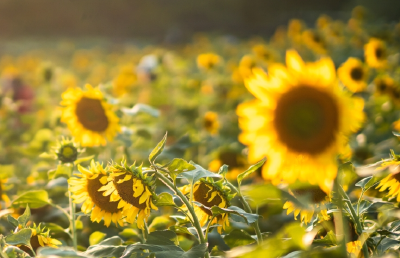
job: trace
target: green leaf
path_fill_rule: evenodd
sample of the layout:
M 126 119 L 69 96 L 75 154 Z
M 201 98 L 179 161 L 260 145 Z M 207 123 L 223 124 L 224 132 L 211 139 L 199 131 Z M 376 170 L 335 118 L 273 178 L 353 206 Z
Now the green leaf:
M 146 113 L 154 117 L 159 117 L 160 113 L 159 110 L 156 109 L 148 105 L 139 103 L 130 108 L 121 108 L 121 111 L 125 114 L 129 115 L 130 116 L 134 116 L 142 112 L 145 113 Z
M 271 184 L 253 184 L 251 185 L 242 187 L 242 192 L 244 196 L 247 196 L 251 198 L 252 202 L 249 203 L 254 205 L 261 206 L 272 202 L 270 201 L 275 201 L 282 202 L 282 191 L 275 186 Z
M 194 236 L 193 235 L 187 228 L 188 227 L 180 226 L 173 226 L 169 227 L 170 230 L 176 233 L 181 234 L 186 234 L 190 235 Z
M 98 244 L 100 245 L 94 245 L 89 247 L 84 253 L 85 256 L 88 255 L 95 257 L 122 257 L 123 253 L 125 252 L 126 246 L 103 245 Z
M 18 217 L 17 221 L 18 219 L 18 224 L 24 227 L 26 226 L 26 224 L 29 220 L 31 215 L 31 211 L 30 210 L 29 205 L 27 205 L 25 210 L 23 214 L 19 217 Z
M 140 238 L 138 232 L 132 228 L 124 228 L 122 232 L 121 232 L 118 234 L 125 238 L 131 238 L 135 237 Z
M 159 194 L 155 202 L 155 205 L 159 207 L 162 206 L 176 206 L 173 200 L 173 196 L 170 194 L 166 192 L 162 192 L 164 193 Z
M 176 215 L 171 215 L 170 218 L 173 218 L 175 220 L 180 224 L 185 224 L 190 222 L 190 221 L 186 216 Z
M 384 238 L 381 242 L 377 247 L 377 250 L 381 253 L 382 253 L 391 248 L 395 249 L 395 248 L 399 246 L 400 242 L 399 240 L 397 240 L 390 238 Z
M 30 239 L 32 234 L 32 230 L 27 228 L 19 231 L 18 232 L 11 235 L 7 236 L 5 240 L 7 244 L 12 245 L 18 245 L 22 244 L 28 246 L 30 246 Z
M 29 254 L 27 253 L 15 246 L 8 246 L 4 249 L 4 253 L 7 254 L 8 258 L 28 258 L 28 257 L 30 258 Z M 2 258 L 1 254 L 0 252 L 0 258 L 1 256 Z
M 218 174 L 224 176 L 225 178 L 225 176 L 228 172 L 228 168 L 229 166 L 225 164 L 223 164 L 219 169 Z
M 95 157 L 95 155 L 91 155 L 91 156 L 84 157 L 77 159 L 74 163 L 75 165 L 79 164 L 83 162 L 89 161 Z
M 163 245 L 174 245 L 176 240 L 177 240 L 177 236 L 176 233 L 170 230 L 162 230 L 158 231 L 154 231 L 149 234 L 147 238 L 146 244 Z
M 334 232 L 333 231 L 329 231 L 323 239 L 316 239 L 313 241 L 313 245 L 318 246 L 323 246 L 327 247 L 328 246 L 332 246 L 337 244 L 336 236 Z
M 92 233 L 89 237 L 89 241 L 90 245 L 95 245 L 101 242 L 105 238 L 106 234 L 98 231 L 96 231 Z
M 114 236 L 109 238 L 108 238 L 100 242 L 98 245 L 122 245 L 123 241 L 119 236 Z
M 70 178 L 72 174 L 72 167 L 68 164 L 59 164 L 54 174 L 52 179 L 58 178 L 59 177 Z
M 381 177 L 374 176 L 370 176 L 370 177 L 365 178 L 356 183 L 355 186 L 357 186 L 363 189 L 364 193 L 366 191 L 377 184 L 378 184 L 379 180 L 380 182 Z
M 184 251 L 179 247 L 175 245 L 160 245 L 138 244 L 134 244 L 126 247 L 126 249 L 121 258 L 135 257 L 139 257 L 143 258 L 148 257 L 151 255 L 155 255 L 155 257 L 160 258 L 174 258 L 181 257 L 184 253 Z
M 263 158 L 262 160 L 251 166 L 245 171 L 241 173 L 237 176 L 237 180 L 239 187 L 243 179 L 247 177 L 264 165 L 266 158 Z
M 10 215 L 8 215 L 7 218 L 8 222 L 14 226 L 14 227 L 18 227 L 19 223 L 17 219 L 16 219 Z
M 339 171 L 339 172 L 343 173 L 347 171 L 350 172 L 355 173 L 355 168 L 351 162 L 347 162 L 342 164 L 341 164 L 338 169 Z
M 152 165 L 156 159 L 161 153 L 163 150 L 165 146 L 165 144 L 167 137 L 167 133 L 166 133 L 163 138 L 152 151 L 149 156 L 149 160 Z
M 252 238 L 251 235 L 244 231 L 244 230 L 235 229 L 232 231 L 227 235 L 224 238 L 225 243 L 231 248 L 242 246 L 254 243 L 255 241 L 256 240 Z
M 177 175 L 184 172 L 191 171 L 196 169 L 196 167 L 186 161 L 186 160 L 178 158 L 174 158 L 170 163 L 166 165 L 170 175 L 173 180 L 175 180 Z
M 32 190 L 34 191 L 29 191 L 24 193 L 16 198 L 12 203 L 12 206 L 16 207 L 17 206 L 26 206 L 28 203 L 31 208 L 37 209 L 35 208 L 40 208 L 44 206 L 49 204 L 50 202 L 48 195 L 48 193 L 44 190 Z
M 208 244 L 204 243 L 202 244 L 200 244 L 196 245 L 182 255 L 181 258 L 202 258 L 205 256 L 205 252 L 209 251 L 208 250 Z M 159 257 L 158 255 L 157 258 Z
M 75 251 L 70 247 L 61 247 L 57 248 L 47 247 L 42 247 L 38 249 L 37 256 L 44 257 L 62 257 L 75 258 L 79 258 L 84 257 L 89 258 L 93 257 L 86 254 L 85 255 L 78 253 Z
M 249 224 L 253 223 L 258 220 L 258 219 L 260 216 L 256 214 L 247 213 L 243 210 L 238 207 L 234 206 L 231 206 L 227 208 L 221 208 L 217 206 L 213 206 L 212 208 L 211 206 L 211 210 L 213 214 L 213 215 L 217 216 L 224 213 L 233 214 L 239 215 L 240 217 L 244 218 L 247 223 Z
M 181 173 L 177 178 L 184 178 L 188 180 L 190 184 L 192 184 L 196 182 L 201 178 L 208 177 L 212 177 L 221 178 L 221 176 L 219 174 L 210 172 L 199 165 L 191 161 L 190 164 L 191 164 L 196 167 L 196 169 L 191 171 Z

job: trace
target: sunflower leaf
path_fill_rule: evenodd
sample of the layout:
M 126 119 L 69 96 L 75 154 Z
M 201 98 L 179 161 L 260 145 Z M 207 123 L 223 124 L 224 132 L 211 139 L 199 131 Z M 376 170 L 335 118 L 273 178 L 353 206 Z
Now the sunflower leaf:
M 239 187 L 243 179 L 247 177 L 257 170 L 258 169 L 263 166 L 266 160 L 266 158 L 263 158 L 262 160 L 251 166 L 245 171 L 241 173 L 237 176 L 237 179 Z
M 166 165 L 166 166 L 172 179 L 175 180 L 177 175 L 182 173 L 185 172 L 195 170 L 196 168 L 195 166 L 187 162 L 186 160 L 178 158 L 176 158 Z
M 126 249 L 122 255 L 121 258 L 135 257 L 141 257 L 143 258 L 151 256 L 152 254 L 156 256 L 158 258 L 172 258 L 181 257 L 184 253 L 184 251 L 179 247 L 175 245 L 163 245 L 137 244 L 127 245 Z
M 26 224 L 29 220 L 31 215 L 31 211 L 30 210 L 29 205 L 26 205 L 26 208 L 23 214 L 19 217 L 18 217 L 17 221 L 18 219 L 18 224 L 24 227 L 26 226 Z
M 177 236 L 176 233 L 170 230 L 158 230 L 150 233 L 147 238 L 146 244 L 163 245 L 176 245 Z
M 210 208 L 214 216 L 217 216 L 224 213 L 233 214 L 235 214 L 243 218 L 249 224 L 256 222 L 260 216 L 256 214 L 254 214 L 248 213 L 238 207 L 234 206 L 231 206 L 227 208 L 221 208 L 217 206 L 214 206 Z
M 242 246 L 254 243 L 256 241 L 255 239 L 251 237 L 252 236 L 243 230 L 235 229 L 232 231 L 224 237 L 224 242 L 231 248 Z
M 61 177 L 67 178 L 71 177 L 72 171 L 72 167 L 70 165 L 66 164 L 59 164 L 54 172 L 48 175 L 52 177 L 49 179 L 55 179 Z
M 105 238 L 106 234 L 98 231 L 96 231 L 92 233 L 89 237 L 89 241 L 90 245 L 95 245 L 99 243 Z
M 170 230 L 176 233 L 183 234 L 193 235 L 186 227 L 180 226 L 173 226 L 169 227 Z
M 381 179 L 381 177 L 375 176 L 371 176 L 363 179 L 356 183 L 355 186 L 357 186 L 363 189 L 364 193 L 366 191 L 377 184 Z
M 30 208 L 40 208 L 44 206 L 49 204 L 50 202 L 48 195 L 48 193 L 44 190 L 32 190 L 34 191 L 29 191 L 24 193 L 19 196 L 12 202 L 12 206 L 16 207 L 19 206 L 25 206 L 29 203 Z
M 19 224 L 18 220 L 13 217 L 10 215 L 7 216 L 7 221 L 15 227 L 17 227 Z
M 155 203 L 156 206 L 175 206 L 172 195 L 166 192 L 162 192 L 164 193 L 159 194 Z
M 95 157 L 95 155 L 89 155 L 91 156 L 83 157 L 78 159 L 73 163 L 76 165 L 86 161 L 89 161 Z
M 38 249 L 37 256 L 44 257 L 59 257 L 78 258 L 83 257 L 87 258 L 94 257 L 84 253 L 86 254 L 83 254 L 79 252 L 74 251 L 73 248 L 69 247 L 61 247 L 57 248 L 47 247 L 40 247 L 42 248 Z
M 8 236 L 5 239 L 6 243 L 10 245 L 18 245 L 22 244 L 25 245 L 30 246 L 30 239 L 32 234 L 32 230 L 27 228 L 19 231 L 18 232 Z
M 191 161 L 190 160 L 190 164 L 194 166 L 197 169 L 186 172 L 180 173 L 177 178 L 184 178 L 188 180 L 190 184 L 192 184 L 196 182 L 201 178 L 208 177 L 212 177 L 221 178 L 221 175 L 209 171 L 205 169 L 199 165 Z
M 163 150 L 165 146 L 165 144 L 167 137 L 167 133 L 166 133 L 163 138 L 151 152 L 149 155 L 149 160 L 152 165 L 156 159 L 161 153 Z

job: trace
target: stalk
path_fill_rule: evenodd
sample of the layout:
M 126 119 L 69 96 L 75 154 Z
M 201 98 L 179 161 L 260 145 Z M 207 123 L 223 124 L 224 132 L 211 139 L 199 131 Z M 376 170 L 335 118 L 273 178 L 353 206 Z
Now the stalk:
M 73 245 L 74 250 L 77 251 L 77 240 L 76 231 L 75 214 L 75 202 L 74 204 L 72 198 L 72 194 L 69 190 L 69 197 L 70 215 L 70 229 L 72 237 Z

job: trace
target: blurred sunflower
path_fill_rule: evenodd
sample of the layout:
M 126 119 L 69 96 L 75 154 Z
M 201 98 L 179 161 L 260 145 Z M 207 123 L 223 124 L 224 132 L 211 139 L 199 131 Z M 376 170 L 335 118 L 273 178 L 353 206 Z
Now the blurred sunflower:
M 321 54 L 325 54 L 326 52 L 326 43 L 322 36 L 318 32 L 311 30 L 307 30 L 302 33 L 302 38 L 305 45 L 310 49 L 316 53 Z
M 34 223 L 34 226 L 30 228 L 32 230 L 32 234 L 30 240 L 30 244 L 33 250 L 36 252 L 39 247 L 46 247 L 59 248 L 57 247 L 63 244 L 59 241 L 60 240 L 54 239 L 50 236 L 50 230 L 45 231 L 45 227 L 41 227 L 40 223 L 37 227 Z M 24 246 L 19 246 L 21 249 L 28 253 L 33 255 L 28 247 Z
M 144 227 L 144 221 L 148 219 L 151 209 L 158 210 L 158 209 L 153 203 L 153 189 L 154 181 L 152 181 L 152 177 L 148 177 L 147 174 L 142 174 L 142 167 L 135 167 L 135 163 L 131 166 L 127 166 L 125 161 L 120 165 L 115 164 L 109 168 L 111 173 L 108 178 L 108 183 L 99 189 L 103 192 L 103 196 L 109 196 L 111 202 L 115 203 L 119 209 L 122 209 L 122 215 L 125 216 L 128 223 L 133 223 L 136 219 L 138 228 L 143 229 Z
M 293 184 L 297 179 L 301 181 L 319 185 L 324 192 L 329 192 L 337 171 L 337 165 L 336 158 L 339 153 L 343 153 L 347 144 L 347 135 L 359 129 L 364 117 L 363 109 L 364 103 L 361 99 L 352 98 L 345 92 L 337 86 L 334 64 L 330 58 L 324 58 L 314 63 L 305 63 L 295 50 L 288 50 L 286 56 L 287 67 L 280 64 L 271 65 L 268 76 L 262 69 L 254 69 L 254 76 L 246 80 L 246 88 L 259 99 L 239 105 L 237 111 L 239 118 L 239 125 L 242 130 L 239 140 L 249 147 L 249 163 L 254 163 L 266 156 L 268 160 L 262 171 L 264 179 L 271 180 L 273 184 L 278 184 L 282 181 Z
M 64 106 L 62 112 L 61 121 L 67 124 L 72 134 L 78 142 L 80 142 L 82 146 L 91 146 L 106 145 L 106 139 L 110 141 L 117 133 L 120 129 L 118 122 L 119 120 L 112 110 L 112 106 L 103 100 L 103 95 L 100 90 L 93 87 L 87 83 L 85 92 L 79 88 L 67 89 L 62 95 L 61 105 Z
M 122 213 L 122 209 L 118 207 L 118 203 L 111 201 L 109 197 L 103 195 L 103 193 L 99 190 L 108 183 L 108 177 L 107 173 L 101 164 L 92 160 L 89 168 L 87 169 L 79 165 L 78 164 L 78 169 L 82 174 L 76 174 L 78 177 L 72 177 L 68 180 L 69 186 L 69 190 L 72 194 L 75 203 L 83 203 L 81 209 L 83 213 L 87 214 L 91 213 L 91 221 L 100 222 L 104 217 L 104 224 L 108 227 L 111 223 L 111 221 L 123 227 Z
M 359 59 L 350 57 L 349 59 L 338 68 L 338 76 L 339 78 L 342 82 L 350 91 L 354 92 L 358 92 L 362 91 L 366 88 L 367 84 L 366 82 L 367 76 L 367 69 Z
M 203 118 L 203 126 L 210 134 L 215 135 L 217 134 L 220 126 L 218 120 L 218 114 L 214 112 L 209 111 L 207 112 L 206 112 Z
M 134 68 L 133 66 L 128 64 L 120 68 L 120 70 L 118 74 L 114 79 L 112 83 L 113 87 L 113 92 L 116 96 L 120 96 L 124 94 L 129 92 L 134 84 L 137 80 L 137 76 L 135 72 L 134 73 Z
M 386 66 L 387 62 L 387 52 L 385 43 L 383 41 L 376 38 L 370 38 L 369 42 L 364 46 L 364 53 L 366 62 L 370 67 L 375 68 L 383 68 Z
M 264 61 L 264 62 L 268 62 L 273 61 L 276 57 L 276 55 L 272 50 L 268 49 L 266 45 L 260 44 L 258 44 L 252 47 L 252 51 L 258 59 Z
M 374 82 L 375 87 L 375 91 L 378 95 L 389 94 L 391 94 L 390 93 L 394 87 L 395 83 L 393 79 L 389 76 L 385 75 L 386 76 L 381 76 L 375 79 Z
M 201 207 L 194 205 L 194 208 L 196 215 L 199 219 L 200 224 L 203 226 L 206 224 L 207 220 L 212 217 L 212 211 L 206 208 L 212 208 L 213 206 L 217 206 L 221 208 L 227 208 L 230 204 L 230 200 L 235 196 L 230 193 L 230 188 L 224 185 L 221 181 L 215 182 L 210 178 L 202 179 L 194 184 L 193 189 L 193 200 L 200 203 L 206 207 Z M 223 228 L 225 230 L 229 225 L 228 214 L 223 214 L 216 217 L 211 223 L 213 224 L 217 223 L 222 226 L 218 226 L 218 232 L 221 233 Z M 190 184 L 185 186 L 181 188 L 181 189 L 184 194 L 190 194 L 191 188 Z
M 357 240 L 355 241 L 353 241 L 346 244 L 347 253 L 351 256 L 349 257 L 363 257 L 363 254 L 361 252 L 362 246 L 361 241 Z
M 221 57 L 213 53 L 203 53 L 205 54 L 200 54 L 197 58 L 197 64 L 200 69 L 204 69 L 208 70 L 212 69 L 221 62 Z
M 8 207 L 11 203 L 10 199 L 6 193 L 5 190 L 6 190 L 5 183 L 7 183 L 8 179 L 0 179 L 0 197 L 3 202 L 4 202 L 6 208 L 7 207 Z M 2 209 L 2 203 L 0 200 L 0 209 Z
M 287 209 L 287 215 L 294 211 L 294 218 L 297 220 L 298 215 L 300 214 L 301 221 L 307 224 L 311 222 L 313 215 L 317 212 L 320 221 L 325 220 L 329 220 L 330 218 L 327 212 L 326 206 L 324 205 L 330 201 L 330 196 L 317 186 L 310 186 L 306 188 L 291 189 L 291 194 L 297 198 L 305 198 L 307 202 L 306 207 L 300 207 L 296 206 L 293 202 L 286 201 L 282 209 Z
M 218 154 L 217 158 L 213 160 L 209 163 L 209 170 L 213 172 L 218 172 L 221 166 L 225 164 L 228 165 L 229 169 L 228 173 L 226 174 L 226 178 L 230 180 L 236 180 L 237 176 L 242 172 L 246 170 L 248 166 L 248 162 L 247 161 L 241 154 L 231 150 L 223 150 L 218 153 Z
M 257 64 L 255 58 L 250 55 L 246 55 L 244 56 L 243 56 L 239 64 L 239 72 L 242 79 L 244 79 L 252 75 L 252 70 Z
M 392 150 L 392 160 L 387 161 L 383 162 L 379 168 L 378 169 L 380 170 L 389 169 L 390 174 L 380 181 L 379 185 L 375 188 L 377 189 L 381 189 L 378 191 L 382 192 L 388 189 L 389 191 L 386 196 L 389 198 L 396 197 L 397 202 L 400 202 L 400 158 L 397 154 L 396 156 Z

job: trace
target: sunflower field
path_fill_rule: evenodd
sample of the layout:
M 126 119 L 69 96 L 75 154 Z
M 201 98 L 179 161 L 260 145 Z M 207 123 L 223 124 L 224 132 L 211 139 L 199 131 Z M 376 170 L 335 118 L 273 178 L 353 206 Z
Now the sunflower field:
M 245 257 L 284 258 L 327 257 L 399 257 L 400 231 L 400 25 L 367 19 L 365 8 L 358 6 L 346 20 L 336 20 L 322 14 L 312 27 L 300 19 L 291 19 L 287 25 L 278 27 L 272 37 L 254 37 L 246 40 L 227 36 L 197 34 L 190 43 L 172 46 L 152 45 L 142 43 L 112 43 L 104 41 L 62 41 L 31 44 L 12 42 L 1 45 L 6 54 L 0 56 L 0 258 L 45 257 L 155 257 L 160 258 Z

